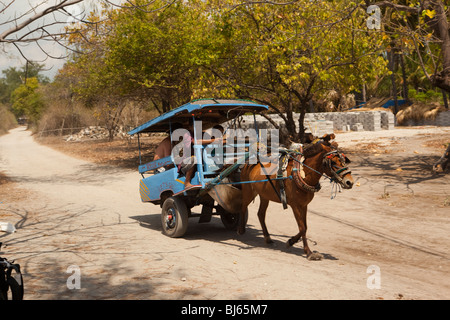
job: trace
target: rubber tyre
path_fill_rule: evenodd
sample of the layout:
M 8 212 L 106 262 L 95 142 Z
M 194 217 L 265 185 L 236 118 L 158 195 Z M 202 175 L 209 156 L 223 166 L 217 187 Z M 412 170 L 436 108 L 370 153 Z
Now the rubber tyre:
M 174 238 L 182 237 L 185 233 L 187 229 L 188 225 L 188 210 L 185 203 L 182 198 L 176 197 L 168 197 L 164 202 L 162 208 L 161 220 L 162 226 L 162 233 L 169 237 Z
M 222 223 L 223 223 L 226 229 L 232 231 L 236 231 L 239 225 L 240 215 L 241 214 L 233 214 L 227 211 L 219 205 L 216 210 L 219 215 L 220 215 Z M 248 211 L 247 209 L 244 219 L 245 217 L 245 224 L 247 224 L 248 218 Z
M 1 286 L 0 295 L 0 300 L 23 300 L 24 291 L 23 286 L 23 280 L 22 275 L 14 270 L 11 270 L 6 273 L 2 271 L 3 281 Z M 5 275 L 7 279 L 4 279 Z
M 8 281 L 9 288 L 11 291 L 11 296 L 12 294 L 11 300 L 23 300 L 24 291 L 22 283 L 23 283 L 23 279 L 21 274 L 15 273 L 15 275 L 13 276 L 8 276 L 7 283 Z

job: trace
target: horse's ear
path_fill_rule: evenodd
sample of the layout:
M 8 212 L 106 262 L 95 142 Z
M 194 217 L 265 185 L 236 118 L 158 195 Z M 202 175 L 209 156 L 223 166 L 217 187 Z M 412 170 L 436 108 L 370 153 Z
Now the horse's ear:
M 326 134 L 322 136 L 322 138 L 325 142 L 329 142 L 331 140 L 335 139 L 335 134 L 333 133 L 331 134 Z
M 330 144 L 330 140 L 336 139 L 335 138 L 335 134 L 333 133 L 331 134 L 326 134 L 321 137 L 323 138 L 321 138 L 326 146 L 329 146 L 334 147 L 332 146 L 334 145 Z

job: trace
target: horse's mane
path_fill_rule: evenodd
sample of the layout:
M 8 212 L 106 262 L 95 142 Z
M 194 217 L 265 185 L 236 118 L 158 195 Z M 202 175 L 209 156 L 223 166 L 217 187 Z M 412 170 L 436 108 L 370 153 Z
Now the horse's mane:
M 337 143 L 335 142 L 331 142 L 330 144 L 330 140 L 334 139 L 336 135 L 332 134 L 329 134 L 331 135 L 325 135 L 318 141 L 309 143 L 305 143 L 303 149 L 303 155 L 307 158 L 312 157 L 325 150 L 324 149 L 323 146 L 325 146 L 333 149 L 337 149 Z
M 304 145 L 303 150 L 303 154 L 305 158 L 309 158 L 314 156 L 323 151 L 322 142 L 316 142 L 316 143 Z

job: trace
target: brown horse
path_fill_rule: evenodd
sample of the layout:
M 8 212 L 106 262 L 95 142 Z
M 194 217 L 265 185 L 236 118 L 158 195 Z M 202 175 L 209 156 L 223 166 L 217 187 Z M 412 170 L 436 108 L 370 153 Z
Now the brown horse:
M 283 179 L 287 203 L 292 209 L 300 232 L 288 240 L 287 245 L 292 246 L 302 238 L 304 250 L 309 260 L 321 260 L 322 254 L 312 253 L 308 245 L 306 236 L 307 226 L 306 218 L 307 214 L 307 207 L 320 187 L 319 181 L 323 174 L 346 189 L 352 188 L 354 180 L 345 164 L 351 162 L 341 153 L 332 147 L 329 140 L 334 138 L 334 134 L 324 136 L 321 141 L 314 144 L 307 148 L 301 153 L 290 154 L 286 170 L 287 179 Z M 281 202 L 280 184 L 277 180 L 267 181 L 269 177 L 274 180 L 278 173 L 268 172 L 269 163 L 259 163 L 255 165 L 245 165 L 241 171 L 241 181 L 255 181 L 255 183 L 242 184 L 242 204 L 240 221 L 245 221 L 244 217 L 248 206 L 254 199 L 256 195 L 260 195 L 260 204 L 258 212 L 258 216 L 266 243 L 273 243 L 268 232 L 265 222 L 266 211 L 270 201 Z M 238 233 L 242 235 L 245 231 L 245 222 L 239 224 Z M 303 164 L 301 164 L 302 157 L 305 157 Z

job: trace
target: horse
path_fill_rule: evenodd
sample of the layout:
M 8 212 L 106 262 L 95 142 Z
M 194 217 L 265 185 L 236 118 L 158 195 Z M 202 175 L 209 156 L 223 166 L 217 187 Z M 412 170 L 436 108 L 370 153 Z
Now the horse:
M 284 200 L 292 209 L 300 232 L 287 241 L 287 246 L 291 247 L 302 238 L 304 251 L 309 260 L 322 260 L 322 254 L 311 251 L 308 245 L 306 236 L 307 226 L 307 206 L 313 199 L 315 194 L 320 188 L 319 180 L 325 175 L 345 189 L 351 189 L 354 183 L 351 173 L 345 165 L 351 162 L 343 153 L 337 150 L 337 145 L 329 142 L 336 136 L 332 135 L 323 135 L 322 139 L 306 148 L 301 152 L 287 152 L 288 159 L 285 177 L 283 181 L 286 199 Z M 242 184 L 242 200 L 238 230 L 238 234 L 245 234 L 245 215 L 249 204 L 259 195 L 260 201 L 258 216 L 266 244 L 274 243 L 271 239 L 265 223 L 266 212 L 270 201 L 282 202 L 280 183 L 277 183 L 277 173 L 266 172 L 271 164 L 260 161 L 256 164 L 245 164 L 241 169 L 241 181 L 247 181 L 252 183 Z

